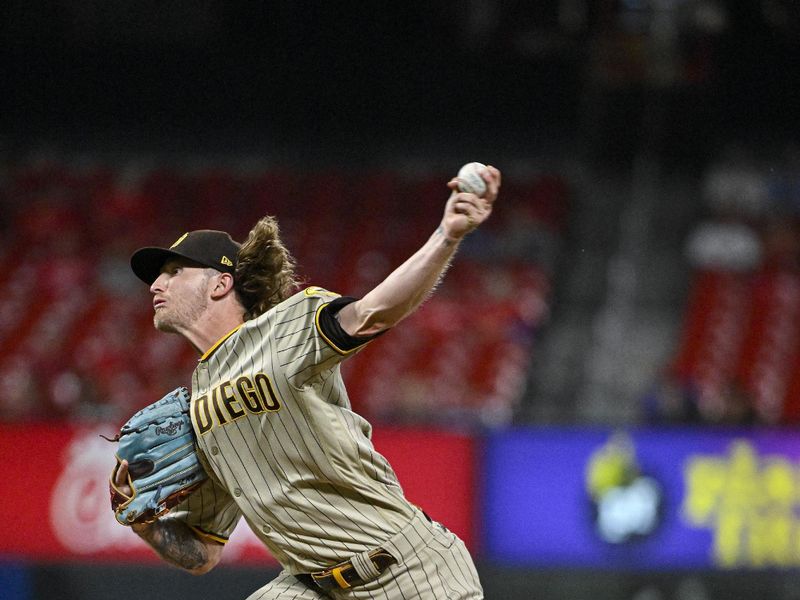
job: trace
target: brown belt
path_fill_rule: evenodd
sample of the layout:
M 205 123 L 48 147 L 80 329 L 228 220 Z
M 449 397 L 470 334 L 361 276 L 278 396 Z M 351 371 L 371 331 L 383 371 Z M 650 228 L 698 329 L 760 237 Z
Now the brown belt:
M 323 590 L 347 589 L 368 583 L 360 578 L 351 561 L 347 560 L 323 571 L 314 572 L 307 575 L 295 576 L 302 580 L 311 581 Z M 393 564 L 397 562 L 395 558 L 385 550 L 379 548 L 369 553 L 369 558 L 377 570 L 382 573 Z

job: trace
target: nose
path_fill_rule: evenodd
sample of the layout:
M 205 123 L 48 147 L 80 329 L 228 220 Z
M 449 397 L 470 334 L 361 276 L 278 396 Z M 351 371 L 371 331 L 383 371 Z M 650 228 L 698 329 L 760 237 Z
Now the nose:
M 167 277 L 167 273 L 161 273 L 155 280 L 151 285 L 150 288 L 151 293 L 155 294 L 159 292 L 164 291 L 166 283 Z

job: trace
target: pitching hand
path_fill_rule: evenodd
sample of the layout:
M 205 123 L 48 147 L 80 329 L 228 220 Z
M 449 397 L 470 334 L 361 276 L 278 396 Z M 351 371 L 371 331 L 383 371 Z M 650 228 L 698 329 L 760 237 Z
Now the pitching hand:
M 493 166 L 487 166 L 481 174 L 487 185 L 487 189 L 483 197 L 479 197 L 475 194 L 458 191 L 458 178 L 452 178 L 447 185 L 453 191 L 446 204 L 442 223 L 445 236 L 451 239 L 459 239 L 482 224 L 491 214 L 493 205 L 497 198 L 501 182 L 501 172 Z

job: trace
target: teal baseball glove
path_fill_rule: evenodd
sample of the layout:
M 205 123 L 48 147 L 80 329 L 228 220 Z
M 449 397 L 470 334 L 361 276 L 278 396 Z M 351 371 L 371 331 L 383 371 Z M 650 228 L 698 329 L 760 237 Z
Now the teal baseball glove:
M 190 394 L 186 388 L 180 386 L 156 402 L 135 413 L 122 427 L 113 440 L 119 443 L 116 465 L 110 479 L 111 505 L 118 522 L 124 525 L 153 522 L 195 491 L 208 478 L 196 454 L 196 442 L 189 413 Z M 122 461 L 128 461 L 127 483 L 130 493 L 114 484 Z

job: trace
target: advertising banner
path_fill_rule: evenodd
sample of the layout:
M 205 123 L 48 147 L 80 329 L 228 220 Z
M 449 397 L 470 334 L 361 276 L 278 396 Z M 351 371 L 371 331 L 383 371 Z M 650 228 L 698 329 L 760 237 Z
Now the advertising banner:
M 485 470 L 485 552 L 492 561 L 532 566 L 643 569 L 680 568 L 723 569 L 800 567 L 800 436 L 794 431 L 761 430 L 749 431 L 690 429 L 611 431 L 613 430 L 565 429 L 519 429 L 490 436 L 486 443 Z
M 99 436 L 114 434 L 115 426 L 105 425 L 89 428 L 73 427 L 62 424 L 0 425 L 0 514 L 5 515 L 4 533 L 0 538 L 0 559 L 21 558 L 49 561 L 85 559 L 93 561 L 114 560 L 133 560 L 137 562 L 159 562 L 158 558 L 135 534 L 115 521 L 109 503 L 108 478 L 114 464 L 114 445 Z M 465 539 L 470 544 L 474 544 L 473 517 L 473 443 L 469 438 L 435 432 L 378 430 L 375 434 L 376 447 L 392 461 L 408 497 Z M 223 562 L 273 566 L 277 564 L 242 520 L 223 553 Z

